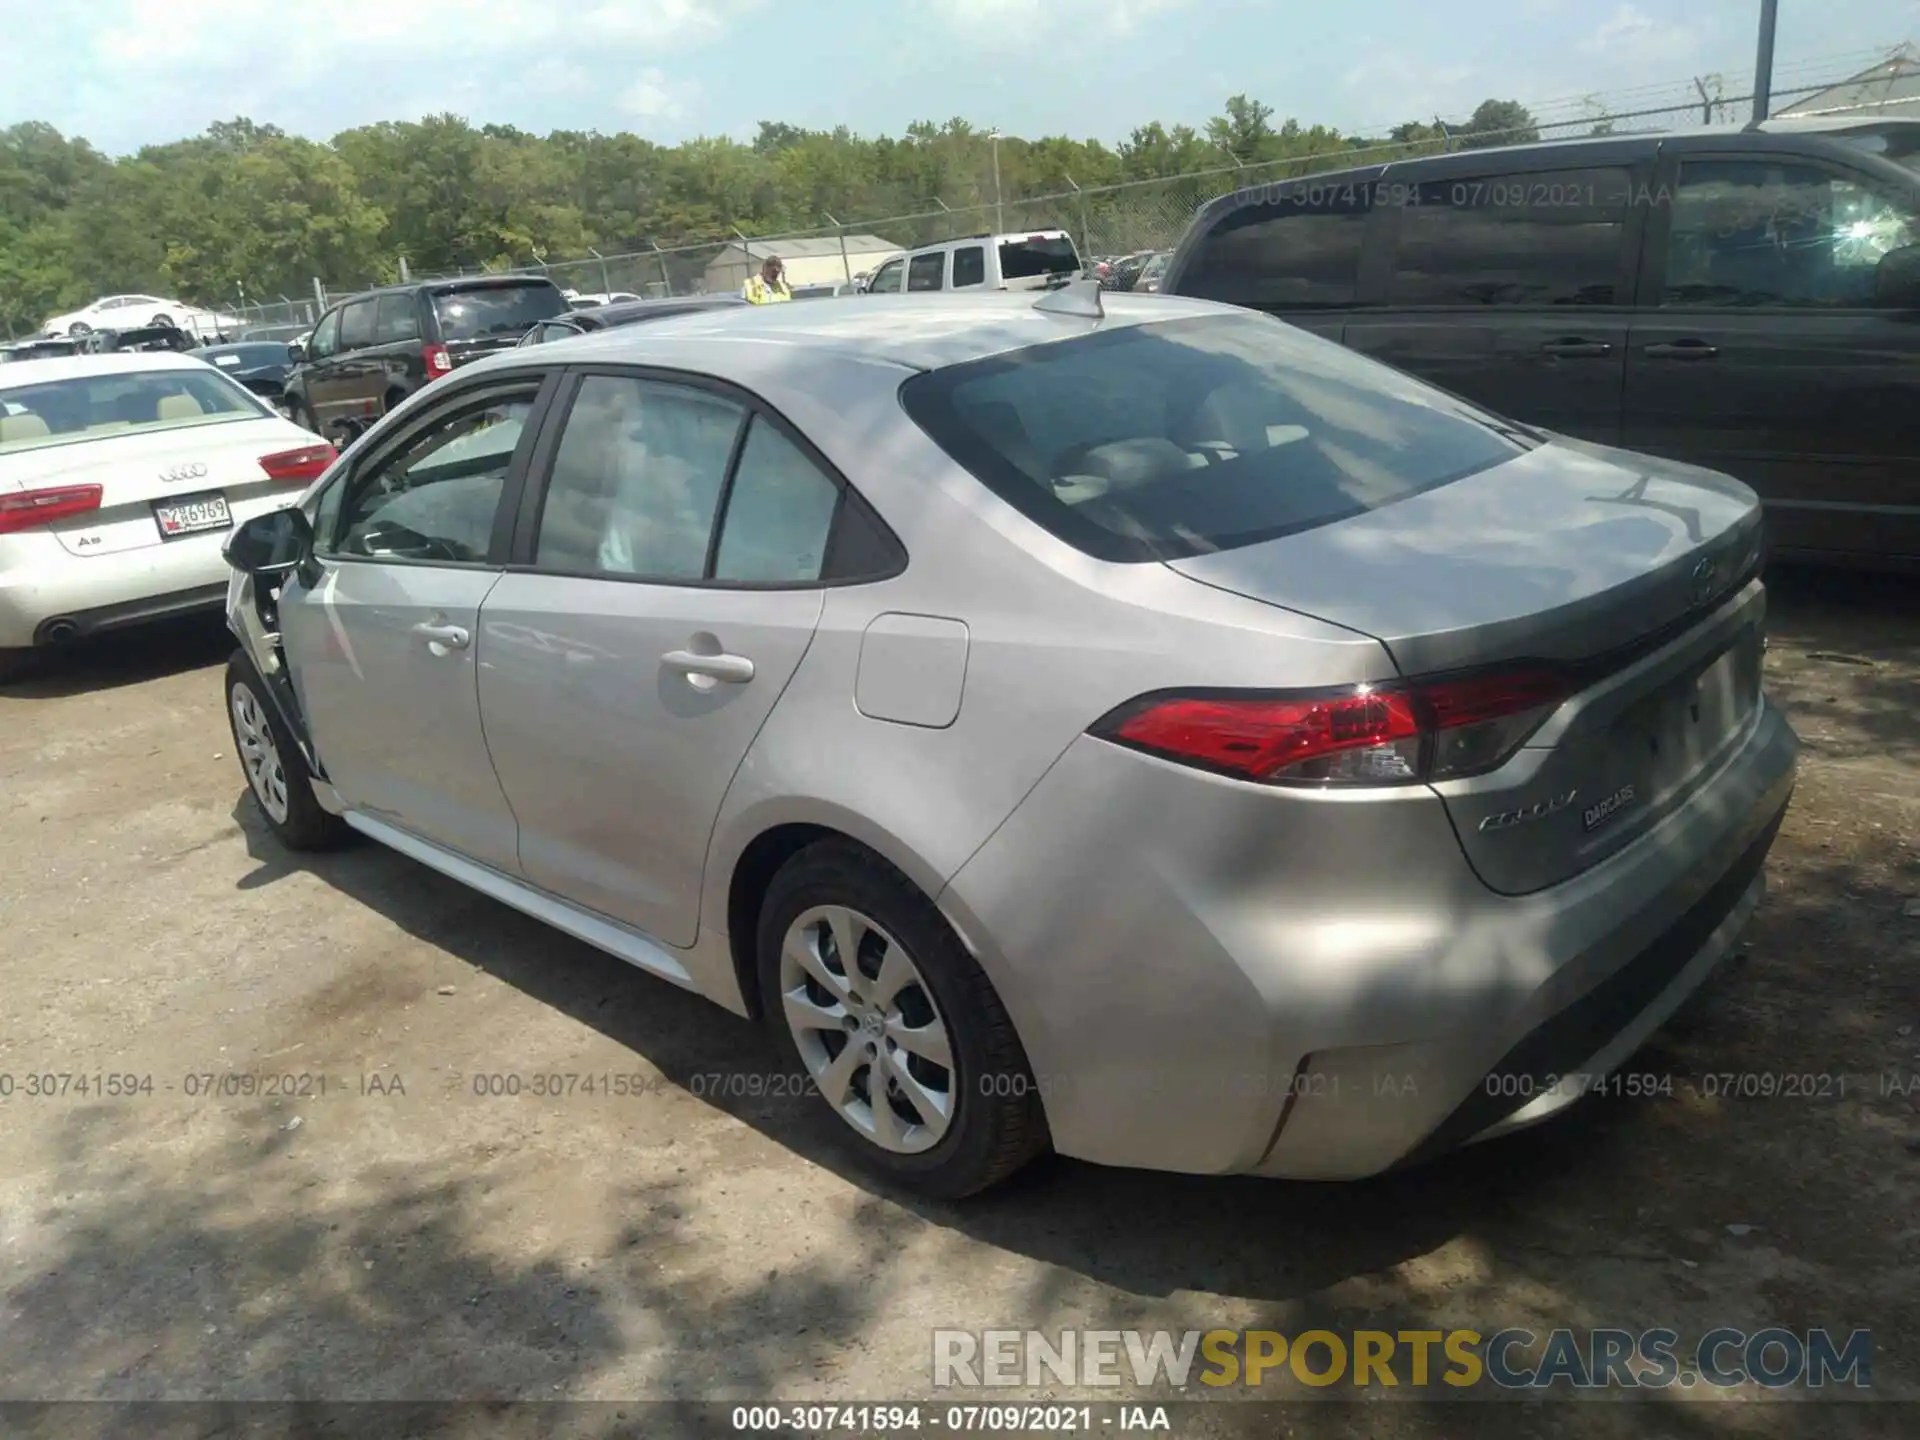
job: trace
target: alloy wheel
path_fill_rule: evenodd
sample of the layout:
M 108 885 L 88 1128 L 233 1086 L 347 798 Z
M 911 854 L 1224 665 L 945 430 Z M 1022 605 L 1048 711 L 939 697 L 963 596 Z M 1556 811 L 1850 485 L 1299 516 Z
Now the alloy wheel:
M 248 686 L 237 684 L 232 688 L 230 703 L 241 760 L 252 790 L 269 817 L 278 824 L 287 824 L 290 811 L 286 772 L 269 724 L 257 698 Z
M 887 1151 L 907 1155 L 923 1153 L 938 1144 L 952 1126 L 959 1097 L 951 1036 L 930 990 L 908 950 L 871 919 L 848 906 L 828 905 L 804 911 L 789 927 L 779 956 L 780 991 L 785 1019 L 804 1065 L 824 1098 L 863 1137 Z

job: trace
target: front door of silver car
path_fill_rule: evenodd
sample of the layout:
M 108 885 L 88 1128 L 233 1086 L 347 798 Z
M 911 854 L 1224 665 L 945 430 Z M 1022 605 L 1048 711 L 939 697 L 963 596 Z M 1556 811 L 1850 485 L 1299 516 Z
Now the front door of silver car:
M 528 428 L 538 391 L 538 377 L 450 397 L 365 457 L 324 496 L 317 516 L 313 570 L 288 582 L 279 603 L 282 641 L 301 705 L 333 786 L 352 809 L 511 874 L 517 871 L 516 825 L 490 763 L 480 721 L 476 646 L 481 603 L 501 576 L 489 557 L 491 537 L 509 473 L 530 443 Z

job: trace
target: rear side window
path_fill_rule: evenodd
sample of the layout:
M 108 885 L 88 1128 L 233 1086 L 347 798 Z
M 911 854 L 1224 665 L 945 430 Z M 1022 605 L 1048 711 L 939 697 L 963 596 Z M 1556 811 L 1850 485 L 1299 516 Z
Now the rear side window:
M 1136 326 L 1045 344 L 916 376 L 901 388 L 904 407 L 944 450 L 1008 503 L 1066 542 L 1099 559 L 1134 562 L 1180 558 L 1247 545 L 1365 513 L 1503 462 L 1534 443 L 1510 427 L 1387 367 L 1262 315 L 1222 315 Z
M 926 291 L 936 291 L 942 289 L 945 260 L 945 252 L 937 251 L 912 257 L 909 263 L 906 289 L 911 292 Z
M 1351 304 L 1355 300 L 1362 250 L 1371 211 L 1373 185 L 1301 182 L 1296 191 L 1274 202 L 1246 206 L 1224 215 L 1202 238 L 1177 287 L 1182 294 L 1242 305 L 1308 308 Z
M 558 288 L 550 283 L 539 282 L 522 285 L 495 285 L 442 291 L 434 296 L 433 303 L 442 341 L 449 342 L 483 339 L 518 338 L 538 322 L 569 312 L 567 302 Z
M 411 293 L 382 296 L 378 302 L 375 341 L 382 344 L 402 342 L 419 338 L 419 331 L 415 298 Z
M 1394 305 L 1491 306 L 1569 306 L 1626 303 L 1616 292 L 1620 276 L 1630 176 L 1623 169 L 1594 169 L 1421 183 L 1403 209 L 1387 301 Z
M 1000 269 L 1003 280 L 1010 281 L 1040 277 L 1070 276 L 1078 272 L 1080 266 L 1078 256 L 1071 239 L 1064 236 L 1032 236 L 1027 238 L 1001 241 L 999 248 Z
M 983 284 L 985 280 L 984 246 L 965 246 L 953 250 L 952 287 L 959 288 Z
M 339 348 L 343 350 L 353 350 L 373 343 L 376 327 L 376 306 L 373 300 L 352 303 L 345 307 L 341 313 Z

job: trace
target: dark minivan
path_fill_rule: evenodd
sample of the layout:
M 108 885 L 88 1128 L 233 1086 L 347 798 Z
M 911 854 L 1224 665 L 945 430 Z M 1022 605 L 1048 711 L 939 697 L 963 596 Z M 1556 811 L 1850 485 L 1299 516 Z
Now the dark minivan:
M 297 368 L 286 383 L 287 410 L 293 420 L 342 444 L 421 388 L 467 362 L 515 346 L 534 325 L 570 310 L 562 291 L 549 280 L 535 276 L 500 276 L 412 283 L 357 295 L 323 314 L 305 347 L 295 347 Z
M 1771 120 L 1758 128 L 1618 136 L 1429 156 L 1239 191 L 1204 207 L 1168 265 L 1162 290 L 1265 310 L 1416 375 L 1524 424 L 1722 470 L 1751 485 L 1764 499 L 1772 551 L 1808 559 L 1901 565 L 1920 561 L 1920 129 L 1920 120 Z

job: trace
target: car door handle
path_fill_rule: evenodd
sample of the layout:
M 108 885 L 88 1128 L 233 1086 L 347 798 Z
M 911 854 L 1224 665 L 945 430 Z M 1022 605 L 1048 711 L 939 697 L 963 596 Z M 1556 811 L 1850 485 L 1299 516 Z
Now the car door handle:
M 1603 357 L 1611 353 L 1613 346 L 1608 342 L 1591 341 L 1578 338 L 1567 338 L 1544 343 L 1541 347 L 1542 354 L 1556 358 L 1594 358 Z
M 1701 340 L 1684 340 L 1673 342 L 1664 342 L 1645 345 L 1643 353 L 1650 358 L 1668 358 L 1684 360 L 1695 360 L 1713 358 L 1718 354 L 1717 347 Z
M 412 627 L 412 633 L 433 645 L 443 646 L 448 649 L 465 650 L 471 641 L 470 632 L 465 628 L 457 625 L 423 622 Z
M 728 654 L 700 654 L 684 650 L 674 650 L 663 655 L 662 662 L 670 668 L 685 674 L 728 683 L 747 683 L 755 677 L 755 665 L 747 657 Z

